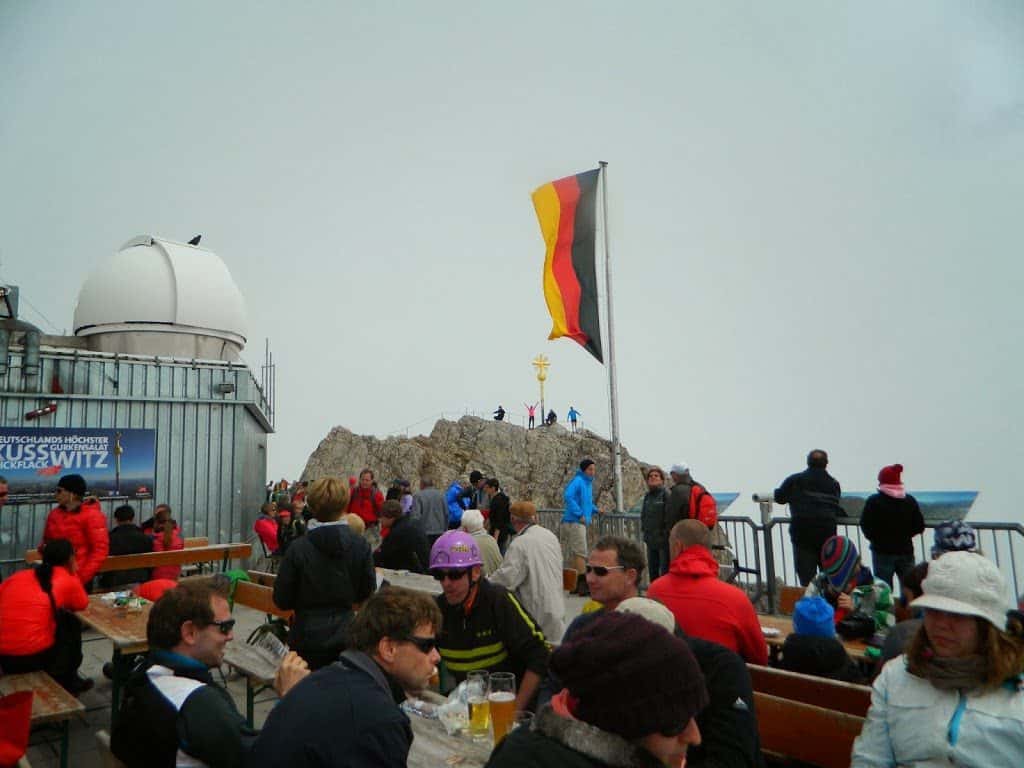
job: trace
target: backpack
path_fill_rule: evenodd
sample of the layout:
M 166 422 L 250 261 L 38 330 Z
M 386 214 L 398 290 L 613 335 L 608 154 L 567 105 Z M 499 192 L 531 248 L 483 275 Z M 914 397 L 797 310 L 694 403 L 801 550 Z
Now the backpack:
M 717 506 L 714 497 L 700 484 L 694 483 L 691 488 L 689 502 L 689 518 L 698 520 L 710 529 L 714 529 L 717 522 Z

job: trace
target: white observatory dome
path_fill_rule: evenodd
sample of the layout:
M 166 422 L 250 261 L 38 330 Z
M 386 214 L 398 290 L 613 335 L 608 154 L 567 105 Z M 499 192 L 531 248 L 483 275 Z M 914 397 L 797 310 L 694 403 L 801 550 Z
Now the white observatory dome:
M 246 341 L 246 315 L 244 299 L 223 261 L 213 251 L 150 236 L 139 236 L 127 242 L 91 274 L 81 289 L 74 315 L 75 336 L 88 337 L 89 348 L 107 352 L 212 359 L 236 360 Z

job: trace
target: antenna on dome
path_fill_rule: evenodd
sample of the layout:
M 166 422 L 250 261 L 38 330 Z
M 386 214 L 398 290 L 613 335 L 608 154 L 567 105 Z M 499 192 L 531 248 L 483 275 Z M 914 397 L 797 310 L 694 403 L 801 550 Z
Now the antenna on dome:
M 194 246 L 198 246 L 200 242 L 202 235 L 200 234 L 194 237 L 188 241 L 188 245 Z

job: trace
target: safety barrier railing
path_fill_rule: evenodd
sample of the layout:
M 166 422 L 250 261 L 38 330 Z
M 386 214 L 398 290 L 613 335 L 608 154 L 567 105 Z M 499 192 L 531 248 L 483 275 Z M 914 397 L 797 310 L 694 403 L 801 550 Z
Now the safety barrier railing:
M 777 604 L 779 585 L 799 585 L 788 534 L 791 519 L 787 516 L 772 516 L 764 525 L 749 517 L 736 515 L 721 515 L 717 520 L 725 532 L 739 572 L 738 582 L 749 591 L 755 604 L 762 594 L 767 596 L 767 609 L 773 612 Z M 970 525 L 977 531 L 981 553 L 992 559 L 1007 580 L 1015 598 L 1024 596 L 1024 525 L 1016 523 L 971 521 Z M 595 517 L 588 529 L 588 544 L 592 546 L 601 535 L 618 535 L 642 542 L 639 515 L 607 514 Z M 849 537 L 856 545 L 865 565 L 871 567 L 870 544 L 864 537 L 857 518 L 841 517 L 836 520 L 838 534 Z M 929 560 L 934 540 L 934 529 L 938 522 L 926 521 L 926 531 L 913 539 L 917 561 Z M 540 522 L 545 527 L 556 532 L 564 510 L 545 509 L 539 511 Z

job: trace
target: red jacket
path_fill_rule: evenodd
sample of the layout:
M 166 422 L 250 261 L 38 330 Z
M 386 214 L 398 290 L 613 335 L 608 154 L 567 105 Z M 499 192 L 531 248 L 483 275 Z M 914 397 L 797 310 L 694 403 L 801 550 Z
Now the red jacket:
M 267 554 L 274 554 L 278 549 L 278 525 L 276 519 L 265 514 L 261 514 L 254 523 L 254 530 L 261 540 L 266 550 Z
M 177 550 L 182 550 L 184 547 L 184 542 L 180 534 L 179 528 L 176 525 L 173 530 L 172 539 L 170 546 L 164 546 L 164 535 L 162 532 L 155 535 L 153 542 L 153 552 Z M 180 576 L 181 566 L 166 565 L 153 568 L 150 575 L 150 580 L 161 579 L 177 580 Z
M 668 573 L 657 579 L 650 585 L 647 596 L 663 603 L 672 611 L 678 624 L 686 634 L 723 645 L 737 653 L 747 662 L 764 665 L 768 662 L 767 645 L 754 608 L 746 594 L 739 588 L 719 580 L 717 563 L 707 548 L 700 546 L 690 546 L 672 562 Z
M 73 513 L 59 506 L 52 509 L 47 518 L 40 547 L 51 540 L 63 538 L 70 541 L 75 553 L 77 568 L 77 574 L 83 585 L 88 585 L 107 556 L 109 548 L 109 535 L 107 529 L 107 519 L 98 502 L 89 500 L 83 502 Z
M 41 587 L 33 569 L 27 569 L 15 573 L 0 585 L 0 655 L 24 656 L 39 653 L 51 647 L 55 643 L 56 622 L 49 598 Z M 88 598 L 81 580 L 64 568 L 58 566 L 53 569 L 52 582 L 52 593 L 57 607 L 75 611 L 83 610 L 88 604 Z
M 378 515 L 384 501 L 383 495 L 379 490 L 372 488 L 365 490 L 357 486 L 352 492 L 347 512 L 358 515 L 368 527 L 378 522 Z

